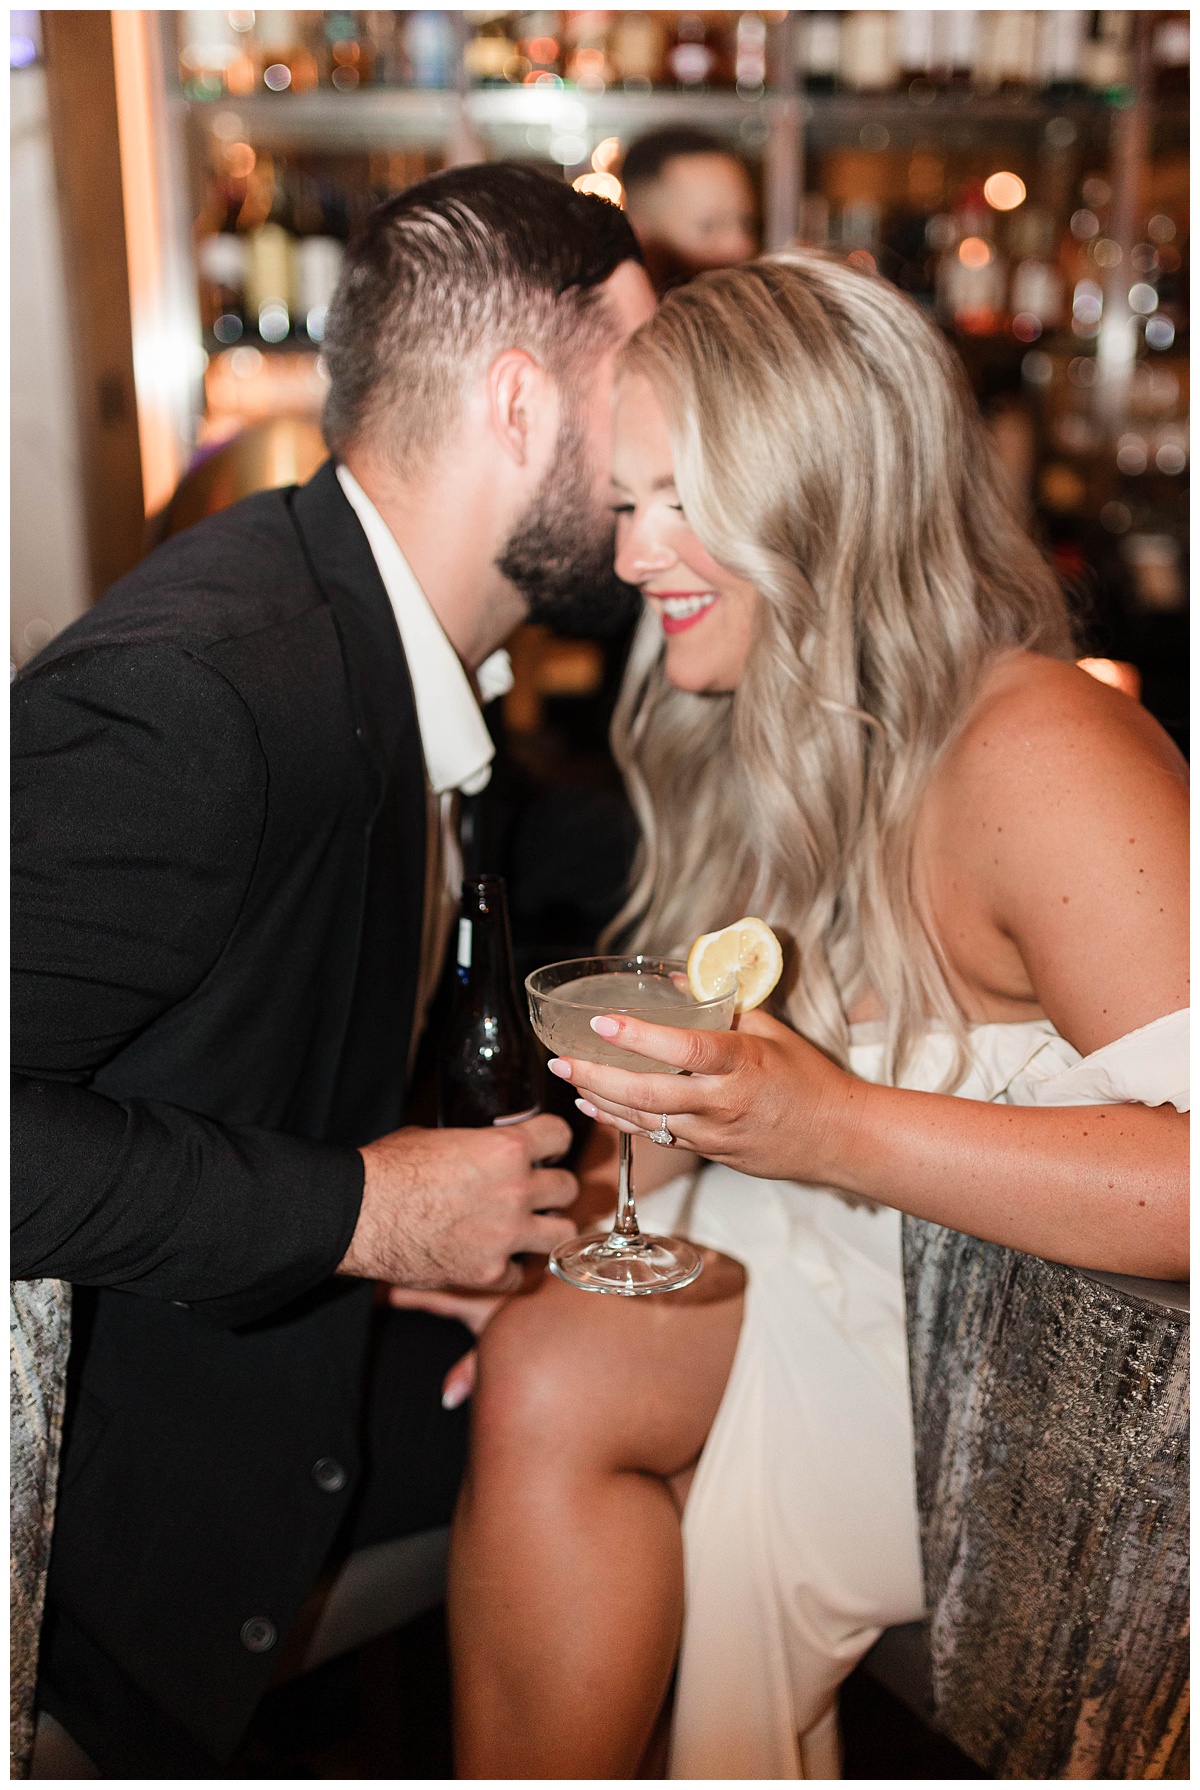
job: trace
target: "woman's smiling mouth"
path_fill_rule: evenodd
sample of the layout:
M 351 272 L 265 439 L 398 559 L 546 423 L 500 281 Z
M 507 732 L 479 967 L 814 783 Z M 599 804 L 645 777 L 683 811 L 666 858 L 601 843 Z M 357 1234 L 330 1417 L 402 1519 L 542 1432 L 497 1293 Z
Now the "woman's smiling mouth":
M 711 592 L 694 594 L 647 593 L 657 603 L 661 604 L 661 619 L 664 632 L 669 635 L 678 634 L 694 626 L 717 600 L 717 595 Z

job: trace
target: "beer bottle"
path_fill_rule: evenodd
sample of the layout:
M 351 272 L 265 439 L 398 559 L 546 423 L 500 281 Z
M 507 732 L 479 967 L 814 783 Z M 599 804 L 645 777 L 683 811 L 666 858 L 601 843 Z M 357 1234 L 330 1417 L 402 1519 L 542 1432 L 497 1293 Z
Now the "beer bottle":
M 511 1124 L 534 1115 L 541 1108 L 542 1067 L 524 1005 L 516 986 L 504 878 L 480 875 L 464 880 L 456 952 L 456 985 L 438 1068 L 440 1126 L 467 1127 Z

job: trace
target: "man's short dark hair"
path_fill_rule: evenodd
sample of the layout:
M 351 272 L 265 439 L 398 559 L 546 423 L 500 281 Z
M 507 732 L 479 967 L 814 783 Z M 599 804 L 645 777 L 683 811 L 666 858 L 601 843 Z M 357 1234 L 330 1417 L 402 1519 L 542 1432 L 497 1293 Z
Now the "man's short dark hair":
M 631 144 L 624 157 L 621 173 L 622 182 L 627 190 L 658 178 L 667 162 L 678 157 L 716 154 L 739 160 L 737 153 L 729 143 L 710 133 L 697 128 L 682 125 L 666 127 L 647 134 Z
M 598 290 L 622 262 L 643 259 L 632 230 L 619 207 L 519 163 L 497 163 L 453 168 L 416 184 L 372 212 L 362 233 L 351 243 L 327 321 L 324 351 L 331 382 L 324 415 L 325 438 L 335 452 L 371 436 L 398 470 L 414 471 L 428 464 L 456 424 L 466 383 L 506 348 L 523 347 L 559 379 L 567 379 L 617 337 L 617 325 Z

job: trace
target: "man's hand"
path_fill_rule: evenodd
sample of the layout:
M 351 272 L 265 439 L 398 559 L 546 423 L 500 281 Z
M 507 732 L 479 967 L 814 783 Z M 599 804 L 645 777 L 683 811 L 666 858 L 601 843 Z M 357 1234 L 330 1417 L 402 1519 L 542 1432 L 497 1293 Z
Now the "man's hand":
M 575 1226 L 560 1214 L 576 1198 L 576 1178 L 565 1170 L 534 1166 L 565 1153 L 571 1141 L 566 1123 L 553 1115 L 540 1115 L 521 1124 L 499 1128 L 428 1130 L 407 1126 L 361 1149 L 365 1170 L 362 1204 L 354 1236 L 338 1272 L 416 1289 L 475 1289 L 496 1293 L 514 1291 L 522 1284 L 522 1270 L 511 1258 L 522 1253 L 546 1254 L 575 1234 Z

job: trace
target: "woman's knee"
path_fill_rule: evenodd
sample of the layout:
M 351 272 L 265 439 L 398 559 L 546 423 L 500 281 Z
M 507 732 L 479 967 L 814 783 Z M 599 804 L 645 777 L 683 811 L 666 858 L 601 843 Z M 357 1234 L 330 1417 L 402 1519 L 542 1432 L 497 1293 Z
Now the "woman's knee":
M 556 1322 L 553 1284 L 512 1300 L 495 1318 L 481 1337 L 472 1418 L 475 1447 L 528 1449 L 542 1447 L 569 1431 L 572 1405 L 580 1397 L 579 1374 L 569 1321 Z
M 548 1278 L 535 1293 L 512 1300 L 498 1315 L 482 1338 L 473 1423 L 476 1454 L 514 1449 L 526 1456 L 549 1454 L 567 1466 L 584 1459 L 596 1465 L 675 1473 L 699 1450 L 723 1392 L 740 1324 L 744 1273 L 740 1265 L 709 1252 L 710 1259 L 697 1287 L 654 1300 L 620 1300 L 582 1294 Z

